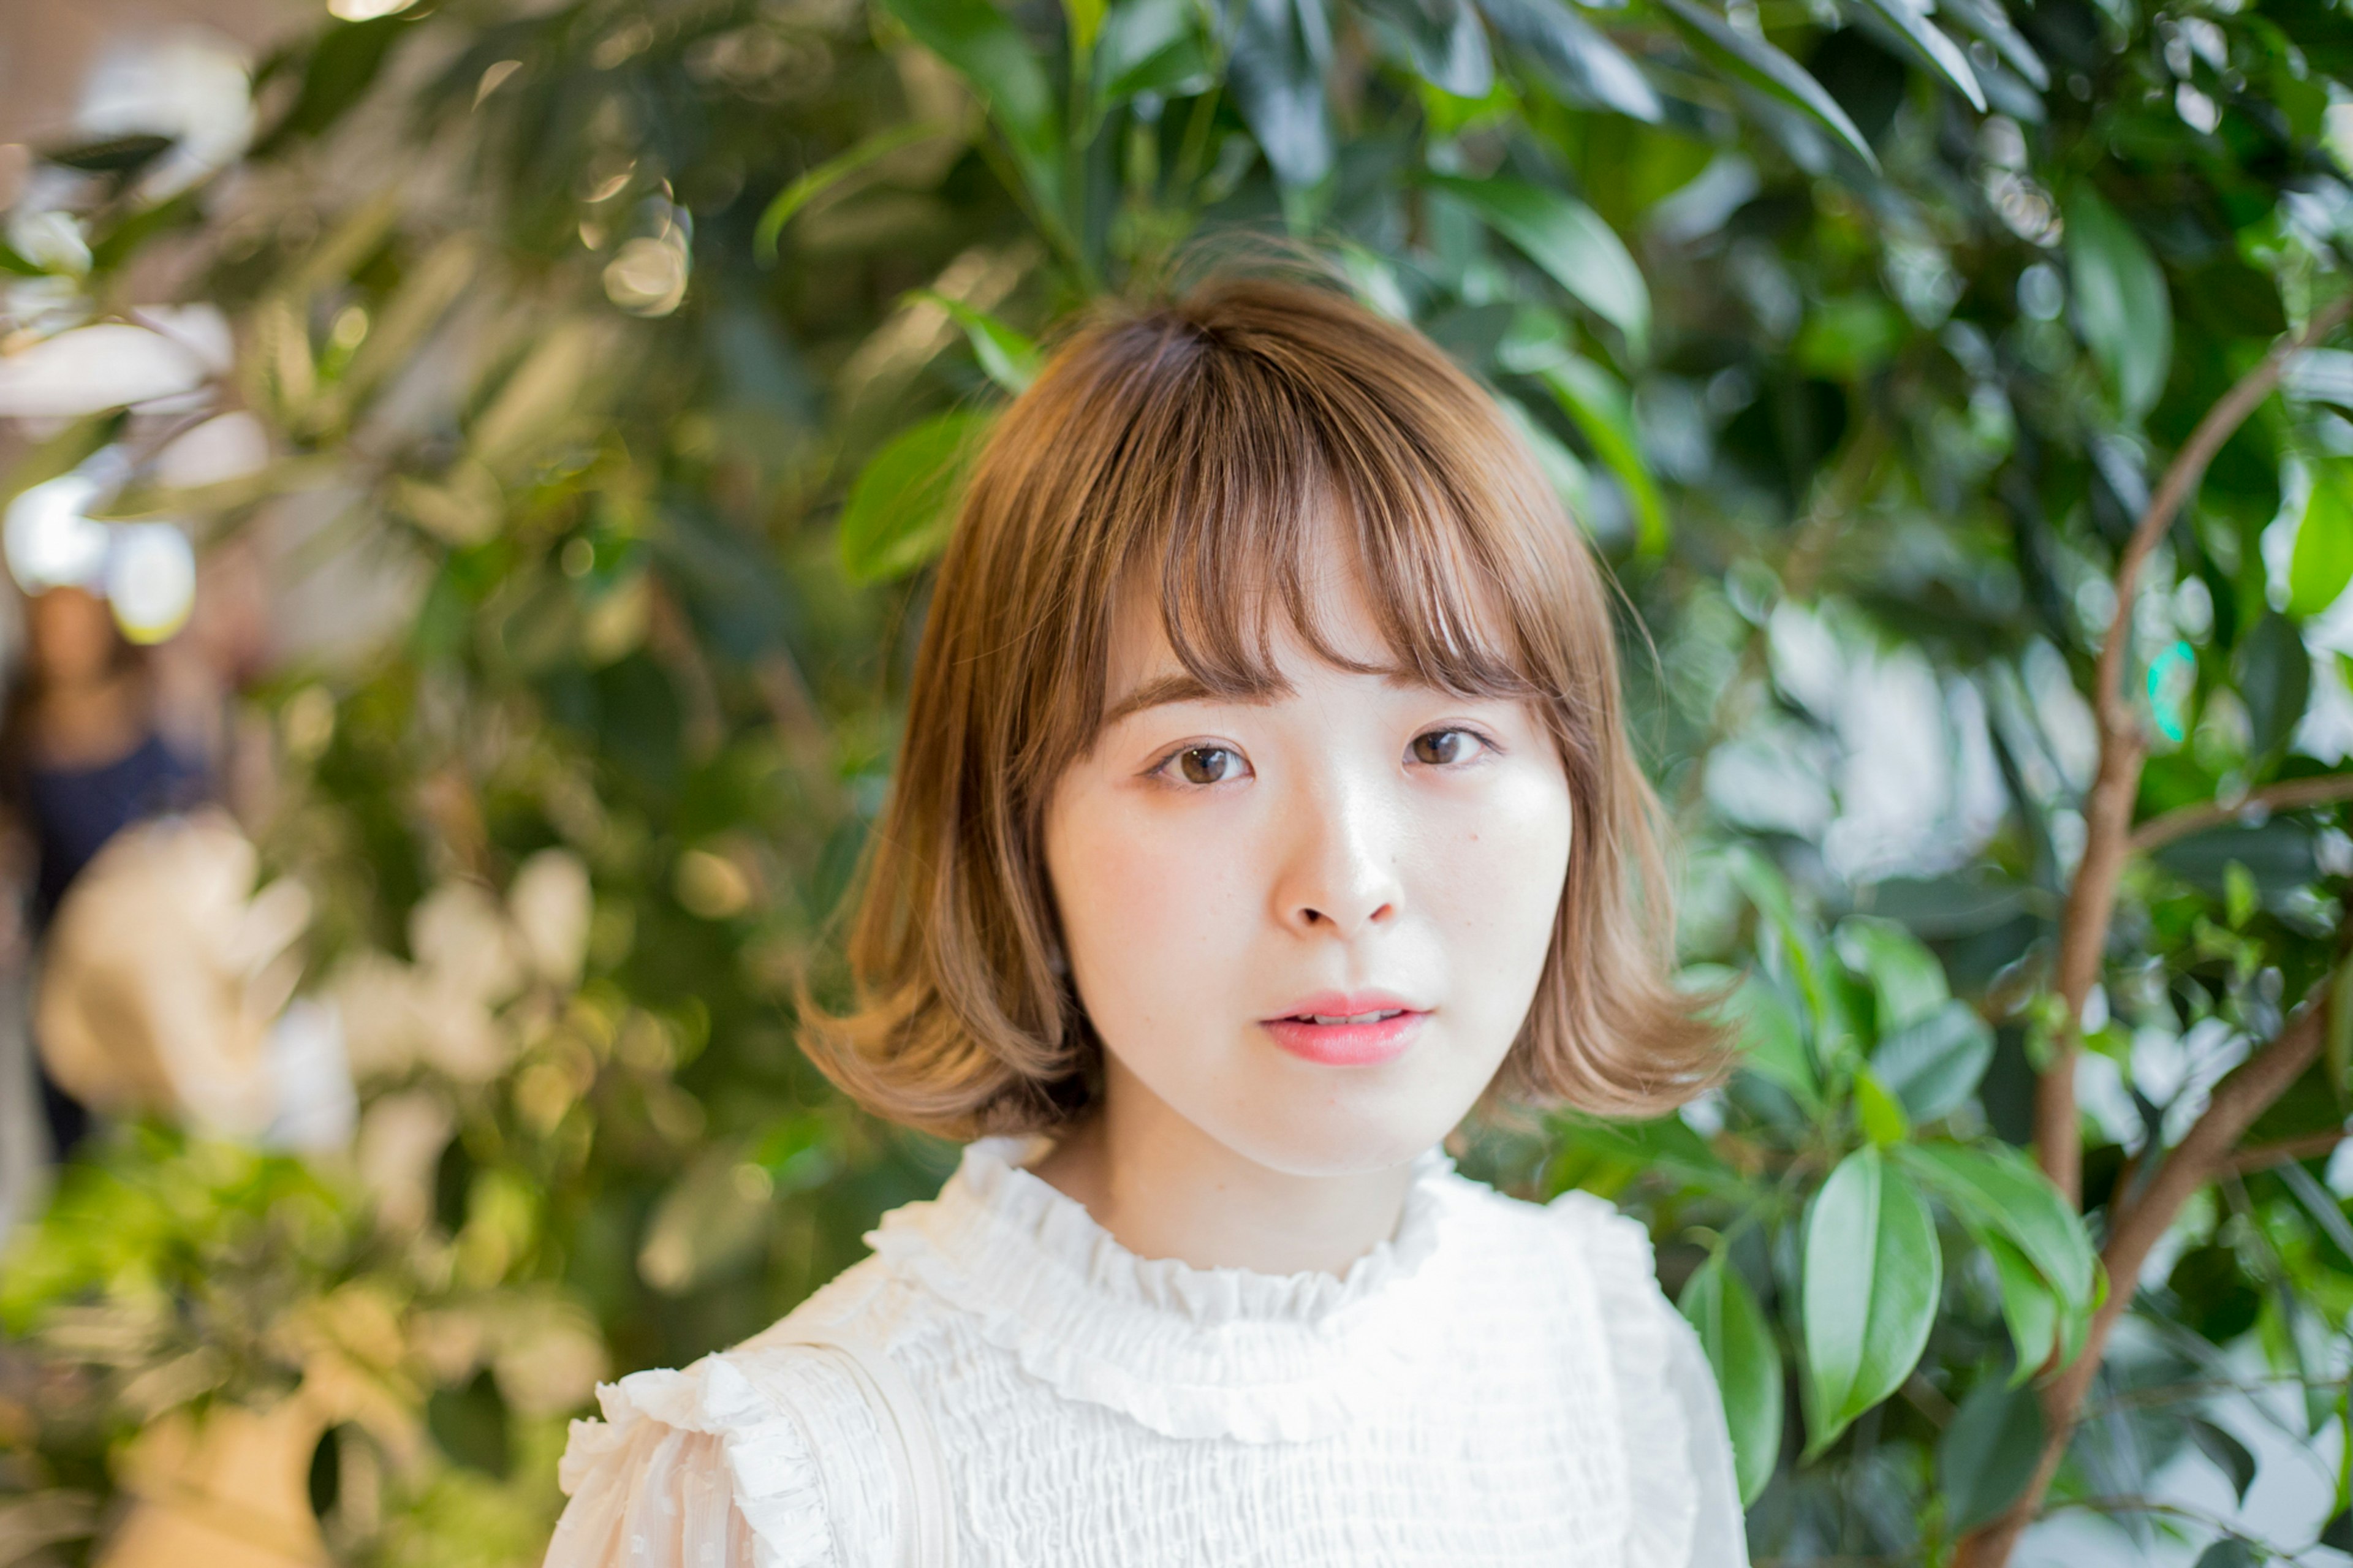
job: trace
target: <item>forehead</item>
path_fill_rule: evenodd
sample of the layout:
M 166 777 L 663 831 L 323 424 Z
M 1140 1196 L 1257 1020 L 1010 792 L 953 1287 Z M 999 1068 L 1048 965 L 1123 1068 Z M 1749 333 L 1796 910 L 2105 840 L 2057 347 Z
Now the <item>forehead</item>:
M 1249 622 L 1249 638 L 1259 643 L 1268 686 L 1278 686 L 1282 672 L 1317 658 L 1347 669 L 1399 673 L 1398 652 L 1384 636 L 1367 589 L 1362 561 L 1340 529 L 1326 521 L 1313 527 L 1301 542 L 1293 599 L 1272 574 L 1238 585 L 1256 605 L 1233 606 L 1237 620 Z M 1114 711 L 1141 686 L 1176 677 L 1198 677 L 1172 632 L 1172 617 L 1160 584 L 1145 572 L 1126 573 L 1116 593 L 1108 630 L 1106 705 Z M 1185 618 L 1197 636 L 1202 629 L 1198 614 Z

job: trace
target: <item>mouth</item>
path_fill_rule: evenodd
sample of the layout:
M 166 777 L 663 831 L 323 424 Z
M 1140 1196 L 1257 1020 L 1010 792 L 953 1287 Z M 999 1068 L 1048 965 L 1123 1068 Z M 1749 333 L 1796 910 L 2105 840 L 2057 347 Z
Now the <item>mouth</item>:
M 1319 1065 L 1350 1067 L 1379 1065 L 1400 1057 L 1412 1044 L 1429 1013 L 1400 999 L 1385 995 L 1325 995 L 1307 998 L 1290 1012 L 1261 1022 L 1275 1044 L 1290 1054 Z

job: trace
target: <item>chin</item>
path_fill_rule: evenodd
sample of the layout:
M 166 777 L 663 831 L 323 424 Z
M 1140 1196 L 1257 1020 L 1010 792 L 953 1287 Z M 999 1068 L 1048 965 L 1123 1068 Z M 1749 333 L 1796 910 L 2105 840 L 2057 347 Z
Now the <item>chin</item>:
M 1280 1091 L 1255 1098 L 1251 1116 L 1208 1121 L 1203 1127 L 1234 1152 L 1271 1170 L 1299 1177 L 1345 1177 L 1390 1169 L 1409 1162 L 1442 1139 L 1467 1112 L 1476 1094 L 1455 1104 L 1455 1097 L 1393 1092 L 1368 1096 L 1328 1095 L 1311 1100 Z

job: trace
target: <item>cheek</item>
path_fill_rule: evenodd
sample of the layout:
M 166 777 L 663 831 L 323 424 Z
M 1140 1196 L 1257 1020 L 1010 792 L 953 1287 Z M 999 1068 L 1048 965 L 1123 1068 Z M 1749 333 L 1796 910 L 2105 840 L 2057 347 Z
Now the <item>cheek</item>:
M 1549 946 L 1572 847 L 1572 812 L 1566 781 L 1546 770 L 1532 768 L 1503 781 L 1451 826 L 1440 851 L 1422 867 L 1422 903 L 1450 937 L 1451 966 L 1458 976 L 1502 986 L 1524 1006 Z
M 1112 1036 L 1122 1022 L 1145 1021 L 1183 998 L 1198 998 L 1217 978 L 1213 961 L 1241 934 L 1244 861 L 1231 835 L 1190 834 L 1143 811 L 1113 802 L 1075 802 L 1050 836 L 1048 858 L 1063 932 L 1083 1004 L 1100 1029 Z

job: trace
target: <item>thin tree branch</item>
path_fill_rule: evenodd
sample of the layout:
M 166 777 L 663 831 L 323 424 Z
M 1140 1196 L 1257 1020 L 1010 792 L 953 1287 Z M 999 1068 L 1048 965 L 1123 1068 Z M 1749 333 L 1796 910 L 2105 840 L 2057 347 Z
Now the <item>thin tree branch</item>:
M 2116 577 L 2116 609 L 2101 649 L 2093 701 L 2100 742 L 2097 773 L 2084 808 L 2085 843 L 2063 911 L 2055 975 L 2063 1013 L 2051 1060 L 2037 1079 L 2034 1138 L 2041 1166 L 2071 1202 L 2081 1202 L 2081 1151 L 2073 1076 L 2084 1005 L 2099 976 L 2121 877 L 2131 850 L 2131 825 L 2147 742 L 2122 688 L 2138 585 L 2144 564 L 2222 446 L 2272 392 L 2290 361 L 2353 315 L 2353 296 L 2316 310 L 2301 331 L 2280 342 L 2209 410 L 2171 461 L 2119 559 Z
M 2237 1150 L 2221 1163 L 2217 1173 L 2226 1175 L 2244 1175 L 2287 1162 L 2316 1158 L 2331 1152 L 2348 1135 L 2343 1129 L 2334 1129 Z
M 2353 773 L 2339 773 L 2276 783 L 2253 790 L 2234 804 L 2201 803 L 2165 812 L 2140 824 L 2130 836 L 2131 852 L 2142 855 L 2207 828 L 2239 821 L 2250 811 L 2281 812 L 2353 799 Z
M 2284 1092 L 2320 1053 L 2330 1003 L 2324 991 L 2295 1016 L 2284 1030 L 2217 1084 L 2209 1105 L 2178 1145 L 2167 1152 L 2139 1198 L 2115 1210 L 2101 1260 L 2107 1276 L 2107 1297 L 2094 1313 L 2082 1352 L 2043 1386 L 2046 1440 L 2031 1479 L 2006 1514 L 1962 1538 L 1955 1558 L 1956 1568 L 1998 1568 L 2006 1562 L 2019 1536 L 2038 1513 L 2063 1459 L 2116 1323 L 2131 1304 L 2150 1251 L 2193 1194 L 2221 1173 L 2246 1128 Z

